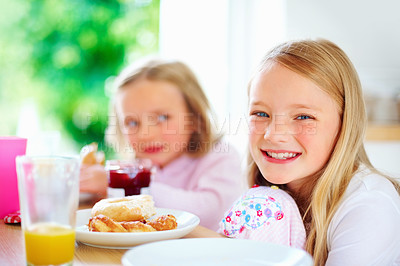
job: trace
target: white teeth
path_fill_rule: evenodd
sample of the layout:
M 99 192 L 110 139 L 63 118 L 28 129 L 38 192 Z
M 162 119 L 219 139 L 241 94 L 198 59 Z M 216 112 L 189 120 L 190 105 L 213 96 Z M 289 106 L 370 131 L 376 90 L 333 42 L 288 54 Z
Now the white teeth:
M 296 153 L 287 153 L 289 152 L 282 153 L 266 152 L 270 157 L 277 159 L 281 159 L 286 160 L 286 159 L 295 157 L 298 154 Z

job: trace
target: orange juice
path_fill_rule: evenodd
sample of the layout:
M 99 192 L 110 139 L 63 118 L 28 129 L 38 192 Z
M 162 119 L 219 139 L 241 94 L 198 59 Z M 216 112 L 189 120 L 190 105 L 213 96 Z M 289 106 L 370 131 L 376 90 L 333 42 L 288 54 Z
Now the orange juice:
M 33 226 L 24 231 L 27 263 L 37 265 L 56 265 L 72 262 L 74 254 L 75 242 L 75 231 L 68 227 L 55 224 L 45 223 L 41 223 Z

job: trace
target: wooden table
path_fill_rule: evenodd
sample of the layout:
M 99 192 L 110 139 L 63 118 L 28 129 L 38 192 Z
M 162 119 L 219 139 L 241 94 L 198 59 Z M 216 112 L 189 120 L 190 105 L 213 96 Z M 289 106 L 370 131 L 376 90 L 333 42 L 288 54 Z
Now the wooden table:
M 12 225 L 4 223 L 3 218 L 0 221 L 0 265 L 7 265 L 14 266 L 26 265 L 24 239 L 20 225 Z M 86 265 L 121 265 L 121 259 L 127 250 L 128 249 L 109 249 L 92 247 L 76 241 L 75 246 L 75 252 L 73 266 Z M 94 202 L 87 202 L 80 205 L 80 209 L 92 208 Z
M 16 265 L 14 266 L 26 265 L 24 240 L 20 225 L 13 225 L 5 224 L 2 219 L 0 222 L 0 265 Z M 91 247 L 76 241 L 75 248 L 74 265 L 121 265 L 121 258 L 127 250 L 117 249 L 107 249 Z
M 26 265 L 24 239 L 20 225 L 12 225 L 4 223 L 3 218 L 0 221 L 0 265 L 14 266 Z M 91 247 L 79 242 L 75 242 L 75 252 L 73 264 L 74 266 L 87 265 L 105 265 L 109 266 L 116 265 L 122 265 L 121 260 L 127 249 L 111 249 Z M 215 232 L 200 226 L 198 226 L 195 230 L 183 238 L 212 237 L 222 237 Z M 84 209 L 91 208 L 97 200 L 80 204 L 79 209 Z

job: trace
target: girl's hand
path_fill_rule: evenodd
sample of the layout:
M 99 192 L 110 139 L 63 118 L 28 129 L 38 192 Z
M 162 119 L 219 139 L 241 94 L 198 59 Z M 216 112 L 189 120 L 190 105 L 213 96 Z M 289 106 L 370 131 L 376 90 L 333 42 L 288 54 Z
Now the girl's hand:
M 88 193 L 97 194 L 98 196 L 105 197 L 107 196 L 107 190 L 108 184 L 107 173 L 103 165 L 99 164 L 90 165 L 82 164 L 80 171 L 80 192 L 84 192 Z

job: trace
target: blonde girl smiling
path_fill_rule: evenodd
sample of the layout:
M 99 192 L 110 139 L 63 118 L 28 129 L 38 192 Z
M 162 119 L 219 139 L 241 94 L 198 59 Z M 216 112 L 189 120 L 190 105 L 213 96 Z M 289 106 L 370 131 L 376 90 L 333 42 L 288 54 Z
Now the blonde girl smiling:
M 285 43 L 276 47 L 266 55 L 249 86 L 250 146 L 249 183 L 261 185 L 278 185 L 292 195 L 302 213 L 307 232 L 306 249 L 313 257 L 316 265 L 400 265 L 400 209 L 399 184 L 392 179 L 378 172 L 370 162 L 364 148 L 364 137 L 367 124 L 366 114 L 362 91 L 357 72 L 346 54 L 335 44 L 326 40 L 299 40 Z

